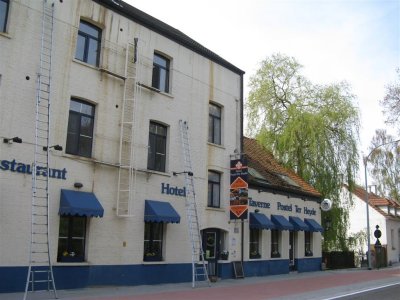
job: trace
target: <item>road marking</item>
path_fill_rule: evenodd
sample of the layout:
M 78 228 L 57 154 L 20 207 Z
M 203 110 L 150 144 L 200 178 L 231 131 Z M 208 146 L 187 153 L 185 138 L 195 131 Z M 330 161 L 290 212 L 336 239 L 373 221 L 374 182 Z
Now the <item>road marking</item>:
M 397 285 L 400 285 L 400 283 L 391 283 L 393 284 L 389 284 L 382 286 L 371 288 L 359 291 L 346 294 L 329 298 L 324 298 L 324 300 L 330 300 L 337 299 L 349 296 L 351 296 L 359 294 L 376 290 L 380 289 Z

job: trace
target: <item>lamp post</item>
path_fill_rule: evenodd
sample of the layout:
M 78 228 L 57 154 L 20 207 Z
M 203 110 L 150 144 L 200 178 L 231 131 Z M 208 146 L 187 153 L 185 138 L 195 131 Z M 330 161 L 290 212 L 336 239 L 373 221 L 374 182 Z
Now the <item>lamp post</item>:
M 369 195 L 368 191 L 367 174 L 367 163 L 369 158 L 374 151 L 380 147 L 386 145 L 393 143 L 396 143 L 400 141 L 400 139 L 397 140 L 381 144 L 372 149 L 370 153 L 366 156 L 364 158 L 363 163 L 364 161 L 365 181 L 365 200 L 366 204 L 367 222 L 367 246 L 368 258 L 367 256 L 368 262 L 368 269 L 371 270 L 372 268 L 371 263 L 371 259 L 370 238 L 370 234 L 369 213 Z

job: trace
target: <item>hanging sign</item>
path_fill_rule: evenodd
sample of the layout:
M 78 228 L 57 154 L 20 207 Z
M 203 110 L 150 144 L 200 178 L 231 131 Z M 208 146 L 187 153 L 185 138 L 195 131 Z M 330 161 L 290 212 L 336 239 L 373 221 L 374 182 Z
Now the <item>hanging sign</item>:
M 243 157 L 239 159 L 235 159 L 231 160 L 230 169 L 230 180 L 230 218 L 231 220 L 240 219 L 247 219 L 248 211 L 248 170 L 247 163 Z

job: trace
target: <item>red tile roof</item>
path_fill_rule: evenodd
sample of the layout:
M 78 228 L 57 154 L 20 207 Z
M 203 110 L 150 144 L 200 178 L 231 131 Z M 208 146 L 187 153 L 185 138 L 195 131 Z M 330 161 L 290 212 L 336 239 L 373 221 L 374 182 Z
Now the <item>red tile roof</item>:
M 321 197 L 321 194 L 316 189 L 306 182 L 292 170 L 286 168 L 277 161 L 272 154 L 254 139 L 244 137 L 244 151 L 248 159 L 248 165 L 259 173 L 266 179 L 268 183 L 276 187 L 281 187 L 286 190 L 290 190 L 295 193 L 297 192 L 304 193 L 314 197 Z M 291 184 L 280 175 L 286 176 L 293 181 L 295 185 Z

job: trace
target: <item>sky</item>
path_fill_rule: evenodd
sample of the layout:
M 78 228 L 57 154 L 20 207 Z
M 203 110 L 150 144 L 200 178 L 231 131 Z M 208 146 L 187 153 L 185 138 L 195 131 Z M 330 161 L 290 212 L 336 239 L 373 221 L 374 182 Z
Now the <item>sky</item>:
M 199 1 L 179 0 L 124 0 L 128 3 L 179 30 L 239 68 L 246 72 L 244 78 L 244 97 L 246 101 L 249 90 L 248 85 L 249 79 L 259 67 L 261 61 L 275 53 L 281 53 L 295 58 L 303 67 L 302 74 L 314 83 L 327 84 L 344 81 L 349 83 L 356 98 L 355 105 L 360 108 L 361 117 L 360 142 L 360 156 L 367 155 L 369 146 L 376 129 L 386 129 L 397 138 L 398 134 L 390 128 L 385 127 L 383 114 L 379 101 L 383 99 L 387 85 L 395 82 L 397 78 L 396 69 L 400 67 L 400 0 L 222 0 L 203 0 Z

